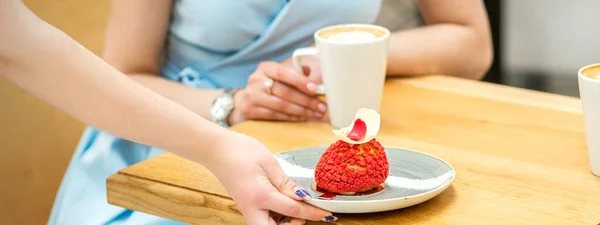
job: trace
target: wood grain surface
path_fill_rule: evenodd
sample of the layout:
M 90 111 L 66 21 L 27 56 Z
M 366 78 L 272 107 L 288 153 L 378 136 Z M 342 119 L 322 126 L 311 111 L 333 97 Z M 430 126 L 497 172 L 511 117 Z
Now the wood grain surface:
M 67 114 L 30 94 L 4 78 L 0 77 L 0 156 L 0 176 L 2 180 L 0 187 L 0 224 L 36 225 L 47 224 L 59 186 L 86 125 Z M 62 31 L 97 55 L 101 53 L 103 44 L 106 15 L 108 8 L 108 0 L 23 0 L 22 2 L 34 13 L 48 23 Z M 6 35 L 0 31 L 0 36 Z
M 420 151 L 442 158 L 456 169 L 457 177 L 451 186 L 440 195 L 420 205 L 388 212 L 368 214 L 336 214 L 340 219 L 337 224 L 565 224 L 600 224 L 600 178 L 590 173 L 580 101 L 574 98 L 480 82 L 442 76 L 423 77 L 388 80 L 385 86 L 380 133 L 378 139 L 382 144 Z M 110 203 L 131 209 L 193 224 L 243 224 L 242 216 L 235 211 L 234 204 L 223 187 L 213 175 L 202 166 L 168 153 L 122 170 L 108 180 L 108 198 Z M 309 146 L 329 144 L 336 140 L 327 121 L 319 121 L 304 123 L 249 121 L 231 129 L 253 136 L 265 144 L 275 153 Z

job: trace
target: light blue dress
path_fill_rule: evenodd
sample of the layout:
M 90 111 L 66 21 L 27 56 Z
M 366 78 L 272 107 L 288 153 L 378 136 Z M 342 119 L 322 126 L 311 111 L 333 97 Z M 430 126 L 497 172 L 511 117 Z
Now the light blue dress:
M 378 14 L 381 2 L 377 0 L 250 0 L 237 1 L 216 0 L 176 0 L 173 4 L 172 16 L 161 75 L 165 78 L 196 88 L 228 88 L 245 87 L 249 76 L 255 69 L 258 63 L 265 60 L 280 61 L 291 56 L 293 49 L 307 46 L 313 43 L 312 35 L 318 28 L 341 23 L 372 23 Z M 180 224 L 169 220 L 107 204 L 106 193 L 106 178 L 124 168 L 162 153 L 163 150 L 131 142 L 98 130 L 89 126 L 83 134 L 59 189 L 48 224 L 72 225 L 95 224 Z

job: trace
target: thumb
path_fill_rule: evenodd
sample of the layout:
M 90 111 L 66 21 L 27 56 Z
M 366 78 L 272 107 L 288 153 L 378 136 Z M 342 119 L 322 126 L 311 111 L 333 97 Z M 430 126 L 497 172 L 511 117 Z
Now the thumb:
M 266 162 L 262 167 L 273 186 L 277 188 L 280 193 L 295 200 L 308 200 L 312 197 L 307 190 L 299 186 L 291 179 L 284 173 L 277 161 L 273 159 Z
M 323 82 L 322 78 L 322 74 L 320 70 L 316 69 L 314 69 L 308 68 L 309 73 L 307 73 L 308 75 L 308 80 L 314 83 L 318 84 L 322 84 Z
M 252 209 L 244 213 L 242 213 L 245 219 L 247 225 L 275 225 L 276 223 L 269 215 L 268 211 L 266 210 L 256 209 Z

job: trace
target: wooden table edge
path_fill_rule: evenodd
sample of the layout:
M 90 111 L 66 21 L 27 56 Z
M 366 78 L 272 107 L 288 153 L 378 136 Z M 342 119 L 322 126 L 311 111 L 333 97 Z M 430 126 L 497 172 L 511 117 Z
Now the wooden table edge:
M 109 204 L 140 212 L 149 214 L 164 218 L 186 223 L 193 224 L 203 221 L 202 224 L 244 224 L 243 215 L 236 208 L 235 203 L 231 198 L 182 187 L 158 181 L 135 176 L 119 172 L 110 176 L 106 181 L 107 195 L 107 200 Z M 189 201 L 191 197 L 194 201 Z

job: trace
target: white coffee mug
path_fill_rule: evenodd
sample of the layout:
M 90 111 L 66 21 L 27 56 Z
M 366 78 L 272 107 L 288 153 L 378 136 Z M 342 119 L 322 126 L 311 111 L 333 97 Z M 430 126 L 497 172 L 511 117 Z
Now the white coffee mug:
M 339 128 L 347 126 L 353 122 L 356 111 L 361 108 L 370 108 L 379 112 L 381 104 L 386 73 L 388 50 L 389 30 L 383 27 L 369 24 L 342 24 L 323 28 L 315 32 L 314 37 L 316 47 L 308 47 L 295 50 L 293 54 L 293 64 L 296 70 L 302 73 L 301 62 L 301 56 L 312 56 L 317 57 L 321 65 L 323 84 L 317 92 L 326 96 L 330 121 L 333 126 Z
M 585 125 L 587 144 L 591 169 L 592 173 L 600 177 L 600 79 L 595 79 L 585 76 L 583 72 L 587 69 L 594 67 L 600 67 L 600 63 L 598 64 L 594 64 L 583 67 L 578 71 L 578 80 L 580 96 L 582 102 Z

